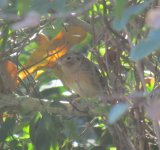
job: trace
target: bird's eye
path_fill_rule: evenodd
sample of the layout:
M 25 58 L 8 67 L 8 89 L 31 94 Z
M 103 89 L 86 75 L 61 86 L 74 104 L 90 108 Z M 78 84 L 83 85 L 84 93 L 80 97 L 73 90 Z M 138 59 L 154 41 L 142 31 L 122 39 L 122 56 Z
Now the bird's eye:
M 69 56 L 68 55 L 67 60 L 71 60 L 71 57 Z

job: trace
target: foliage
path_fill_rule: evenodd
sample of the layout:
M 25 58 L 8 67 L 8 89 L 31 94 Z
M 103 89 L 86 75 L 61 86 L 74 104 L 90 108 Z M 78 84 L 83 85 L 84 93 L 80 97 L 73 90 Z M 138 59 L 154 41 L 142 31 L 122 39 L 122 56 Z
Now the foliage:
M 114 0 L 85 1 L 67 0 L 0 0 L 0 92 L 6 94 L 14 93 L 20 96 L 25 96 L 34 97 L 40 100 L 45 100 L 52 103 L 50 107 L 63 109 L 64 111 L 60 113 L 50 113 L 45 110 L 42 112 L 36 111 L 27 113 L 23 110 L 16 112 L 16 108 L 9 106 L 1 107 L 0 114 L 0 149 L 25 150 L 122 150 L 126 149 L 131 150 L 158 150 L 160 145 L 160 136 L 157 130 L 159 118 L 159 81 L 160 65 L 159 52 L 160 46 L 159 42 L 160 28 L 160 9 L 157 7 L 160 1 L 138 0 Z M 80 100 L 72 93 L 67 90 L 57 78 L 53 71 L 56 60 L 69 52 L 75 52 L 84 54 L 88 59 L 96 64 L 105 80 L 107 94 L 102 101 L 81 98 Z M 64 104 L 67 104 L 73 113 L 70 114 Z

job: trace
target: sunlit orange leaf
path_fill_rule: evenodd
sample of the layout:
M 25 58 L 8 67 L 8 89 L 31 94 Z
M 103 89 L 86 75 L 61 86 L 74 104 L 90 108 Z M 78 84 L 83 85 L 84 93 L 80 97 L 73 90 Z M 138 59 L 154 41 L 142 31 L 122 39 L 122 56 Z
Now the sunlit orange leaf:
M 63 48 L 58 49 L 60 48 L 55 49 L 53 54 L 50 54 L 50 57 L 49 55 L 44 58 L 43 60 L 39 60 L 39 64 L 38 61 L 36 61 L 38 62 L 34 64 L 36 65 L 31 65 L 31 67 L 29 67 L 30 68 L 24 70 L 18 73 L 20 74 L 18 75 L 21 80 L 22 80 L 26 77 L 34 72 L 39 70 L 40 69 L 47 68 L 45 67 L 50 67 L 54 66 L 55 61 L 60 57 L 64 55 L 66 52 L 67 54 L 68 49 L 66 46 L 65 48 L 61 49 Z M 35 76 L 38 77 L 38 76 L 39 75 Z M 27 66 L 28 67 L 28 63 Z M 40 73 L 39 74 L 40 76 Z
M 37 37 L 38 48 L 34 51 L 32 55 L 30 56 L 25 65 L 25 67 L 31 66 L 41 62 L 43 59 L 43 58 L 47 56 L 47 51 L 50 46 L 50 42 L 48 38 L 48 37 L 43 34 L 39 34 Z
M 50 55 L 54 55 L 47 58 L 48 63 L 47 66 L 49 67 L 53 67 L 55 63 L 56 60 L 61 57 L 67 53 L 68 49 L 67 47 L 57 47 L 59 48 L 54 49 L 56 50 L 50 51 Z
M 47 67 L 53 67 L 55 63 L 56 60 L 66 54 L 69 49 L 76 44 L 77 44 L 83 40 L 86 36 L 86 31 L 80 27 L 71 26 L 67 26 L 62 30 L 64 31 L 59 32 L 53 39 L 49 40 L 48 37 L 43 34 L 39 34 L 37 37 L 38 43 L 38 47 L 32 54 L 27 61 L 24 67 L 26 69 L 25 71 L 21 71 L 19 74 L 20 79 L 22 80 L 30 74 L 40 69 Z
M 8 60 L 6 61 L 0 61 L 0 91 L 3 92 L 13 91 L 16 88 L 17 84 L 17 66 L 12 62 Z
M 43 73 L 44 73 L 44 70 L 39 70 L 35 73 L 37 74 L 33 77 L 36 79 Z
M 87 33 L 84 29 L 78 26 L 66 26 L 63 30 L 62 32 L 58 33 L 56 37 L 51 40 L 51 45 L 56 46 L 56 47 L 59 46 L 65 45 L 69 48 L 79 43 L 86 37 Z M 55 48 L 54 46 L 53 48 Z

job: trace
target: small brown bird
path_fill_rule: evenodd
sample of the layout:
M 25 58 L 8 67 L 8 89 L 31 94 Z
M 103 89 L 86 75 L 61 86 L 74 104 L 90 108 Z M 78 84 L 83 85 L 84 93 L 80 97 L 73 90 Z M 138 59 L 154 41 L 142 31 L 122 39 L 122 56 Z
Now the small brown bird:
M 69 53 L 64 56 L 58 59 L 54 68 L 54 72 L 57 77 L 63 82 L 64 86 L 68 87 L 69 89 L 73 91 L 77 94 L 84 98 L 98 98 L 104 95 L 104 81 L 100 73 L 96 67 L 95 64 L 90 61 L 82 55 L 81 54 L 73 53 Z

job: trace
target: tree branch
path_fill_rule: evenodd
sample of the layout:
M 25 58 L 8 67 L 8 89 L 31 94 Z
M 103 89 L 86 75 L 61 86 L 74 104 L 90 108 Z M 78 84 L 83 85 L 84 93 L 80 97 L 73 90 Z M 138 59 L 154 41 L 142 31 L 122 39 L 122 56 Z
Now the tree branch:
M 63 103 L 65 102 L 60 103 L 59 107 L 58 108 L 57 104 L 55 108 L 52 104 L 53 102 L 45 100 L 41 100 L 39 99 L 26 96 L 20 96 L 12 94 L 5 95 L 5 94 L 0 93 L 0 109 L 10 110 L 11 108 L 15 108 L 11 110 L 14 110 L 16 112 L 23 112 L 27 113 L 36 111 L 40 111 L 41 112 L 46 111 L 50 113 L 54 113 L 65 116 L 73 116 L 73 114 L 77 116 L 84 116 L 88 115 L 87 113 L 80 111 L 77 110 L 68 102 Z

